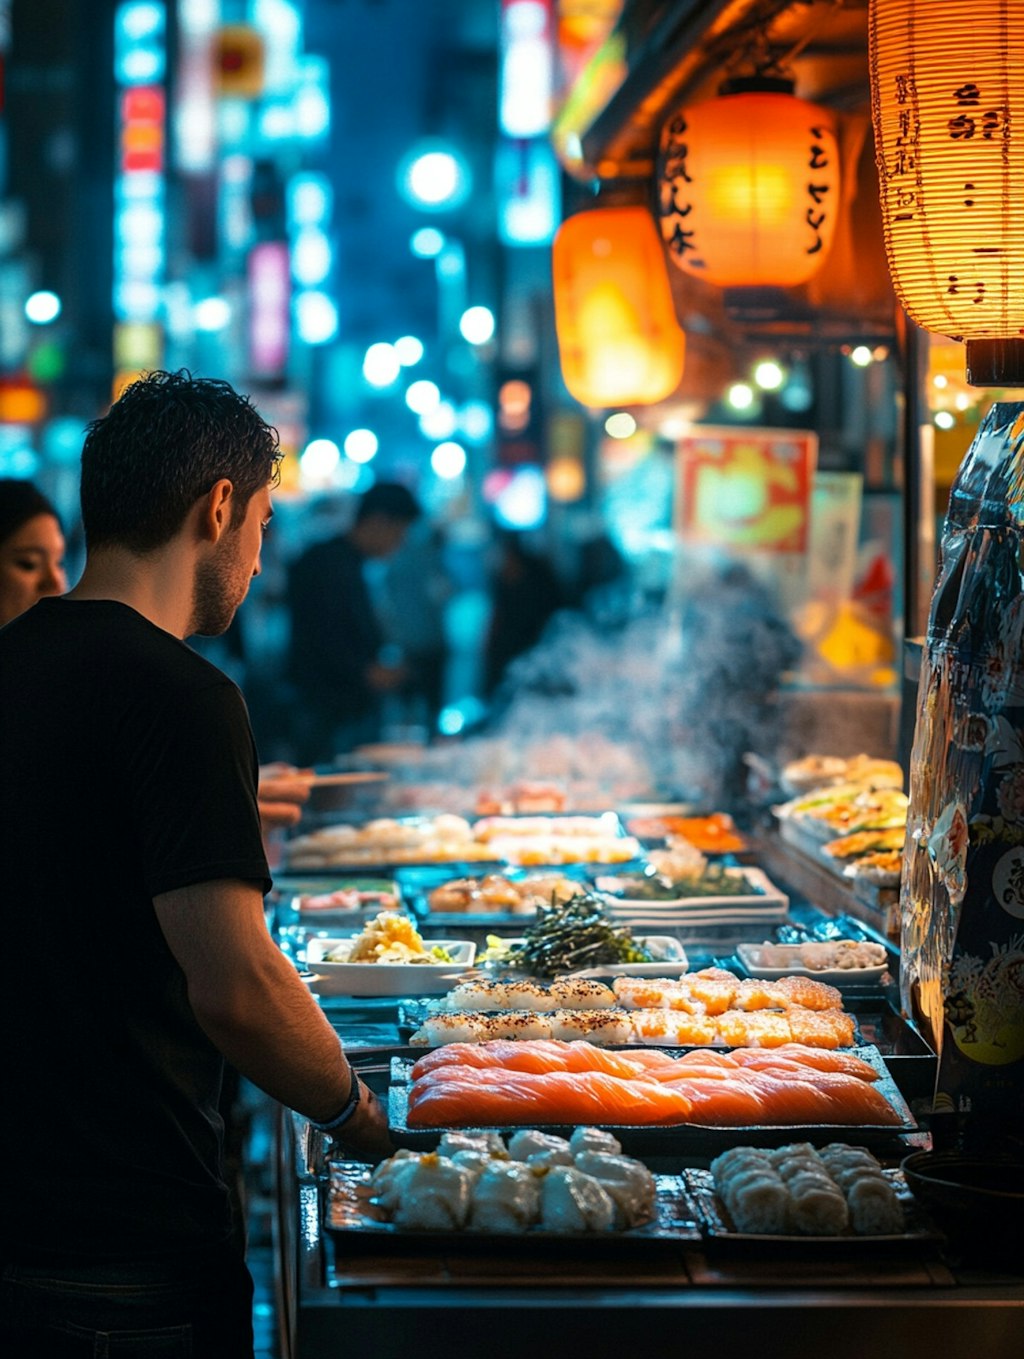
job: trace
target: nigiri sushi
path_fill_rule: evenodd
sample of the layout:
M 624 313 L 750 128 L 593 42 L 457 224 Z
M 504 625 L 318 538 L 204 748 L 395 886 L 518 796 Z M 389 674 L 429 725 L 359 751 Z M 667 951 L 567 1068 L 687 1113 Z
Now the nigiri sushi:
M 524 1232 L 538 1217 L 540 1209 L 540 1179 L 534 1169 L 520 1162 L 495 1160 L 485 1167 L 472 1185 L 471 1204 L 468 1225 L 470 1229 L 501 1232 Z
M 597 1180 L 613 1200 L 616 1209 L 615 1224 L 619 1229 L 628 1229 L 650 1219 L 654 1212 L 656 1188 L 654 1177 L 646 1166 L 634 1159 L 603 1151 L 587 1150 L 576 1154 L 575 1163 L 577 1169 Z
M 551 1035 L 555 1039 L 566 1041 L 583 1040 L 592 1044 L 611 1045 L 628 1043 L 634 1035 L 629 1015 L 624 1009 L 559 1009 L 550 1014 Z
M 411 1036 L 409 1040 L 411 1046 L 435 1047 L 449 1043 L 471 1043 L 480 1040 L 484 1035 L 482 1016 L 464 1012 L 450 1014 L 441 1013 L 430 1016 L 424 1022 Z
M 543 1229 L 560 1233 L 571 1232 L 610 1231 L 615 1223 L 616 1205 L 606 1189 L 600 1182 L 572 1166 L 554 1166 L 543 1178 L 540 1188 L 540 1224 Z
M 400 1227 L 441 1230 L 459 1229 L 465 1225 L 469 1215 L 473 1178 L 470 1173 L 447 1158 L 430 1153 L 400 1163 L 392 1187 L 393 1201 L 392 1221 Z
M 551 1000 L 557 1008 L 568 1010 L 604 1010 L 613 1007 L 616 1002 L 615 992 L 604 983 L 591 978 L 567 977 L 554 979 L 548 986 L 548 993 Z
M 573 1155 L 567 1139 L 533 1129 L 522 1129 L 513 1134 L 508 1140 L 508 1155 L 515 1161 L 535 1163 L 535 1158 L 544 1157 L 543 1164 L 554 1164 L 573 1165 Z
M 607 1130 L 591 1126 L 578 1126 L 572 1133 L 569 1140 L 570 1151 L 576 1156 L 588 1151 L 598 1151 L 606 1154 L 617 1155 L 621 1153 L 622 1147 L 617 1138 Z

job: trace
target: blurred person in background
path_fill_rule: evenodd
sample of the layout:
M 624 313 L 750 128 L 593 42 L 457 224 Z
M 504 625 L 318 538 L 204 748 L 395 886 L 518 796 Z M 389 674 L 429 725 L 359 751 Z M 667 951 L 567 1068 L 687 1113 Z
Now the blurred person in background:
M 257 756 L 242 696 L 233 682 L 183 643 L 186 637 L 225 630 L 258 571 L 279 455 L 276 434 L 227 383 L 154 372 L 130 385 L 106 415 L 90 424 L 82 455 L 81 505 L 87 552 L 83 578 L 65 598 L 44 598 L 0 631 L 0 816 L 5 829 L 6 940 L 18 957 L 37 950 L 47 959 L 47 987 L 27 968 L 16 968 L 0 990 L 0 1020 L 6 1039 L 4 1086 L 10 1107 L 31 1111 L 33 1156 L 52 1169 L 75 1148 L 74 1190 L 61 1175 L 25 1176 L 23 1126 L 14 1118 L 0 1120 L 0 1353 L 16 1356 L 109 1352 L 136 1359 L 167 1352 L 203 1359 L 252 1359 L 252 1290 L 225 1180 L 220 1100 L 225 1058 L 265 1093 L 303 1114 L 355 1156 L 379 1159 L 391 1151 L 383 1110 L 353 1072 L 334 1029 L 266 929 L 263 896 L 270 884 L 256 799 Z
M 287 590 L 291 629 L 287 675 L 293 688 L 293 757 L 301 764 L 329 761 L 337 754 L 379 739 L 383 696 L 397 693 L 408 680 L 408 667 L 400 657 L 389 654 L 382 624 L 376 611 L 365 573 L 367 562 L 389 558 L 401 547 L 412 524 L 420 517 L 421 509 L 413 494 L 400 483 L 378 482 L 358 499 L 354 521 L 346 532 L 309 547 L 290 567 Z
M 491 581 L 492 610 L 484 647 L 484 695 L 493 700 L 511 662 L 534 646 L 539 640 L 549 620 L 562 605 L 562 588 L 554 569 L 544 557 L 527 547 L 522 534 L 502 531 L 496 539 L 496 562 Z
M 407 676 L 398 694 L 404 709 L 404 717 L 408 724 L 425 726 L 428 732 L 434 732 L 443 703 L 449 650 L 446 627 L 446 607 L 456 588 L 445 563 L 445 534 L 443 528 L 424 519 L 413 526 L 403 545 L 388 562 L 381 593 L 381 615 L 387 638 L 400 648 L 406 665 Z
M 67 587 L 64 565 L 65 540 L 56 511 L 47 498 L 30 482 L 16 479 L 0 479 L 0 626 L 10 622 L 42 598 L 63 593 Z

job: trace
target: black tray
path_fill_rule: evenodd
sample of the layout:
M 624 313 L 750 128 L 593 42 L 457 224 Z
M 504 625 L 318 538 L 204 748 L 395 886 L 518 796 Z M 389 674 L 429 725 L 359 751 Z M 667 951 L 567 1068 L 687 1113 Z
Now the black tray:
M 913 1115 L 877 1050 L 868 1046 L 844 1050 L 870 1063 L 880 1073 L 874 1087 L 882 1093 L 900 1117 L 899 1124 L 696 1125 L 687 1123 L 659 1126 L 641 1126 L 599 1122 L 595 1125 L 615 1134 L 628 1155 L 716 1154 L 736 1144 L 783 1145 L 792 1141 L 807 1141 L 819 1146 L 834 1141 L 852 1141 L 872 1145 L 891 1144 L 905 1134 L 919 1130 Z M 444 1132 L 466 1131 L 466 1127 L 411 1127 L 408 1122 L 408 1075 L 395 1081 L 394 1072 L 402 1074 L 402 1057 L 392 1062 L 393 1078 L 388 1093 L 389 1128 L 397 1145 L 426 1150 L 433 1149 Z M 521 1125 L 504 1125 L 496 1131 L 504 1131 L 508 1127 L 529 1126 L 543 1132 L 569 1138 L 576 1124 L 541 1124 L 532 1119 Z
M 894 1189 L 903 1209 L 906 1230 L 900 1233 L 864 1235 L 849 1230 L 841 1234 L 821 1235 L 750 1233 L 736 1230 L 714 1187 L 714 1178 L 710 1170 L 688 1169 L 682 1173 L 691 1199 L 698 1209 L 707 1237 L 708 1247 L 731 1251 L 777 1252 L 796 1253 L 824 1251 L 830 1255 L 850 1252 L 872 1256 L 877 1252 L 898 1251 L 925 1246 L 935 1249 L 946 1239 L 922 1210 L 899 1169 L 884 1169 L 883 1173 Z M 859 1142 L 859 1129 L 848 1129 L 851 1145 Z
M 378 1252 L 384 1247 L 402 1251 L 418 1249 L 434 1252 L 463 1248 L 473 1251 L 496 1249 L 503 1253 L 544 1250 L 556 1256 L 570 1246 L 575 1254 L 580 1248 L 601 1255 L 619 1255 L 639 1251 L 643 1253 L 700 1241 L 703 1233 L 699 1217 L 682 1175 L 655 1175 L 656 1194 L 653 1220 L 627 1231 L 554 1233 L 534 1227 L 523 1232 L 439 1231 L 398 1228 L 382 1218 L 370 1200 L 365 1189 L 368 1173 L 365 1164 L 333 1161 L 330 1165 L 330 1185 L 324 1208 L 324 1230 L 342 1238 L 346 1252 L 363 1247 Z

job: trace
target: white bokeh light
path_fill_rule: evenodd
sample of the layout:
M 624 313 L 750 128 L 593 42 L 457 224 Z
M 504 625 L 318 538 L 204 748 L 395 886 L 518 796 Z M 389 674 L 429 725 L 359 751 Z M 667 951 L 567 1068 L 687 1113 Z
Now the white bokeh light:
M 415 256 L 426 259 L 437 257 L 445 246 L 445 238 L 442 232 L 433 227 L 424 227 L 417 230 L 410 239 L 410 249 Z
M 542 523 L 546 514 L 546 484 L 542 471 L 535 467 L 524 467 L 517 470 L 496 496 L 494 503 L 495 518 L 502 526 L 514 529 L 531 529 Z
M 344 440 L 344 452 L 349 459 L 357 463 L 367 463 L 375 456 L 379 448 L 379 441 L 375 433 L 367 428 L 358 428 L 351 431 Z
M 213 296 L 198 300 L 193 309 L 193 321 L 196 329 L 202 332 L 215 333 L 224 329 L 231 321 L 231 307 L 227 300 L 221 297 Z
M 438 477 L 449 480 L 461 476 L 466 467 L 467 460 L 466 453 L 462 446 L 456 442 L 448 440 L 438 444 L 433 451 L 431 457 L 431 467 Z
M 765 359 L 758 362 L 754 368 L 753 379 L 757 386 L 766 391 L 777 391 L 784 385 L 787 375 L 785 369 L 776 361 L 772 359 Z
M 309 487 L 329 485 L 332 481 L 340 461 L 341 454 L 337 444 L 327 438 L 318 438 L 310 441 L 299 458 L 300 477 L 304 486 Z
M 445 440 L 451 438 L 458 428 L 458 417 L 454 406 L 449 401 L 440 401 L 433 407 L 420 415 L 419 426 L 422 434 L 428 439 Z
M 625 439 L 630 437 L 637 431 L 637 423 L 634 417 L 627 412 L 615 412 L 606 418 L 604 429 L 609 436 L 616 439 Z
M 365 380 L 372 386 L 381 388 L 389 386 L 397 380 L 401 367 L 400 360 L 393 345 L 385 342 L 378 342 L 370 346 L 365 353 L 362 370 Z
M 419 415 L 423 415 L 432 410 L 440 403 L 441 393 L 436 383 L 426 379 L 422 379 L 411 383 L 405 394 L 405 400 L 409 409 Z
M 49 324 L 58 318 L 61 312 L 61 300 L 54 292 L 47 290 L 40 290 L 29 296 L 24 305 L 24 312 L 27 319 L 31 322 L 38 325 Z
M 729 388 L 726 394 L 726 399 L 729 406 L 738 411 L 749 410 L 754 402 L 754 393 L 751 387 L 745 383 L 734 383 Z
M 394 348 L 400 364 L 404 367 L 411 367 L 420 362 L 424 354 L 424 344 L 417 336 L 405 335 L 395 341 Z
M 459 427 L 462 434 L 473 443 L 480 443 L 489 438 L 493 430 L 494 421 L 493 412 L 487 402 L 480 400 L 471 400 L 463 405 L 458 413 Z
M 430 209 L 452 209 L 465 201 L 471 188 L 468 167 L 454 151 L 441 145 L 416 149 L 404 160 L 399 173 L 399 186 L 404 198 L 415 206 Z
M 474 306 L 469 308 L 462 314 L 459 324 L 460 333 L 467 342 L 474 345 L 481 345 L 487 343 L 493 336 L 495 332 L 495 318 L 490 309 L 484 306 Z
M 305 290 L 296 295 L 294 304 L 299 338 L 308 344 L 315 345 L 327 343 L 337 335 L 339 321 L 337 308 L 333 300 L 327 294 L 317 290 Z

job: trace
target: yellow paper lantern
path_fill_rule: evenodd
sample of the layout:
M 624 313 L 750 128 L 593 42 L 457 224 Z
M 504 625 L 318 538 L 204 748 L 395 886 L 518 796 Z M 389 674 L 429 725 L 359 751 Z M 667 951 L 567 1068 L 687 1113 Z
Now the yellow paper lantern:
M 1021 84 L 1021 55 L 1024 50 L 1024 5 L 1017 0 L 872 0 L 869 11 L 869 47 L 872 105 L 886 252 L 896 292 L 907 313 L 923 328 L 966 342 L 968 380 L 979 385 L 1017 385 L 1024 381 L 1024 95 Z
M 663 252 L 652 217 L 643 205 L 590 208 L 571 217 L 558 229 L 553 245 L 552 265 L 556 330 L 563 377 L 571 395 L 587 407 L 648 404 L 661 400 L 677 389 L 683 370 L 686 339 L 676 319 Z
M 755 77 L 728 82 L 718 97 L 676 111 L 663 126 L 658 157 L 659 212 L 662 235 L 673 263 L 684 271 L 719 287 L 792 287 L 808 281 L 825 261 L 833 238 L 840 207 L 840 165 L 835 118 L 828 109 L 794 97 L 792 81 Z

